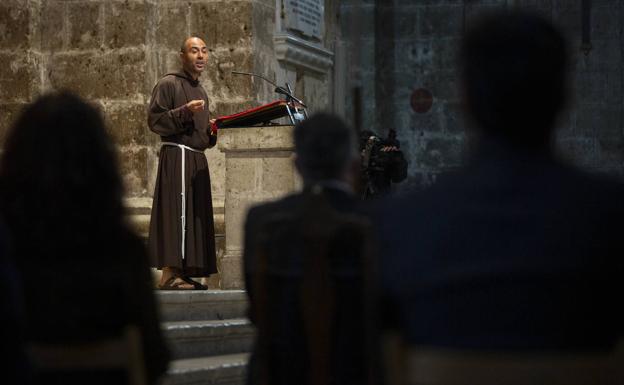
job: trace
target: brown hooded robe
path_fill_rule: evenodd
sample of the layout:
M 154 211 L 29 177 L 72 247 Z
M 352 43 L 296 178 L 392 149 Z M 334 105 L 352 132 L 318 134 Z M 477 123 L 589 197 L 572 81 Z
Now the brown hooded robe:
M 187 276 L 206 276 L 217 272 L 216 263 L 213 214 L 209 169 L 204 153 L 185 150 L 186 208 L 186 235 L 185 262 L 182 258 L 181 247 L 182 238 L 181 213 L 181 149 L 174 146 L 162 146 L 159 153 L 158 171 L 153 199 L 148 245 L 151 256 L 152 266 L 160 268 L 165 267 L 174 267 L 183 268 Z M 156 85 L 153 90 L 148 113 L 148 126 L 154 132 L 160 135 L 163 142 L 179 143 L 200 151 L 213 147 L 216 143 L 216 135 L 210 135 L 210 129 L 207 94 L 200 84 L 184 71 L 166 74 Z M 205 103 L 204 110 L 193 114 L 184 107 L 190 100 L 203 99 Z

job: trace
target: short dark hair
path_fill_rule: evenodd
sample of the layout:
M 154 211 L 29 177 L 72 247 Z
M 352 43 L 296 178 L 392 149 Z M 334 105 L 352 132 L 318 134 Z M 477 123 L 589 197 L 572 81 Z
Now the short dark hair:
M 517 143 L 533 143 L 550 137 L 556 116 L 564 105 L 566 93 L 566 74 L 567 50 L 566 43 L 561 33 L 547 20 L 535 14 L 523 11 L 487 13 L 464 36 L 460 56 L 461 75 L 469 112 L 486 134 L 501 136 Z
M 325 113 L 320 113 L 314 115 L 295 126 L 294 133 L 295 150 L 299 170 L 305 182 L 309 182 L 340 177 L 347 167 L 350 161 L 355 155 L 355 135 L 353 129 L 337 116 Z

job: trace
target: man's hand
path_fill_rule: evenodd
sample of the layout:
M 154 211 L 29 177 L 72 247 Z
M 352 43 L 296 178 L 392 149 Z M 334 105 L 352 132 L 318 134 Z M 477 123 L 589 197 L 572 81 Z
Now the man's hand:
M 186 104 L 186 107 L 193 113 L 195 113 L 203 110 L 205 104 L 204 100 L 192 100 Z

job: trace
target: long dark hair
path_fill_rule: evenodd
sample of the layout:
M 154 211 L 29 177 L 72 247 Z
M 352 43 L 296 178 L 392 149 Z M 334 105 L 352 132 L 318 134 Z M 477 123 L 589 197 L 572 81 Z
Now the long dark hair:
M 0 203 L 3 213 L 14 238 L 18 257 L 37 254 L 41 259 L 48 255 L 54 255 L 54 259 L 108 250 L 107 245 L 113 244 L 128 233 L 123 217 L 122 182 L 118 169 L 115 147 L 105 130 L 104 121 L 98 110 L 69 92 L 54 92 L 41 97 L 23 110 L 8 134 L 0 165 Z

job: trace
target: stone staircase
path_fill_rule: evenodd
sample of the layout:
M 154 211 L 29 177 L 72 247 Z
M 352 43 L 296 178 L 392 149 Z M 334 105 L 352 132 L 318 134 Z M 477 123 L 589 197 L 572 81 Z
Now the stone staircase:
M 160 306 L 163 330 L 171 351 L 173 360 L 170 365 L 169 371 L 162 385 L 243 385 L 245 381 L 245 372 L 254 334 L 253 328 L 245 315 L 247 307 L 247 299 L 244 290 L 210 290 L 206 291 L 161 291 L 156 293 Z

